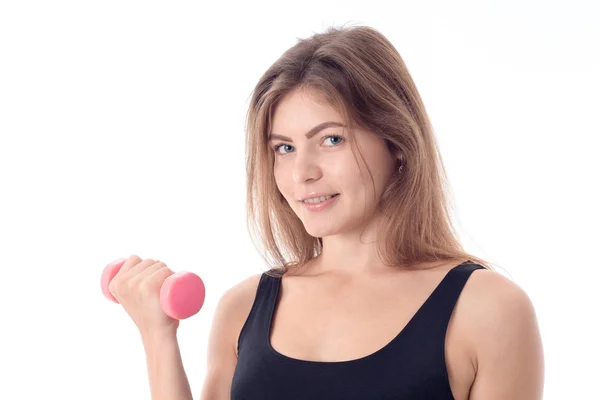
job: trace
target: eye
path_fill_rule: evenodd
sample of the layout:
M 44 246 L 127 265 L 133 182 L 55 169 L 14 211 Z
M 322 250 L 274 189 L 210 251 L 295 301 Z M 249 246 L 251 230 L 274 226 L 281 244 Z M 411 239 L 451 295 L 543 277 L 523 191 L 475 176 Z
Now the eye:
M 277 154 L 282 154 L 277 151 L 282 147 L 287 146 L 289 147 L 291 145 L 283 144 L 279 144 L 273 147 L 273 151 Z
M 288 153 L 284 153 L 278 152 L 280 148 L 285 146 L 294 148 L 293 147 L 293 146 L 283 143 L 279 144 L 278 144 L 273 147 L 273 151 L 278 155 L 284 155 Z M 344 138 L 338 135 L 329 135 L 324 137 L 324 140 L 331 139 L 339 139 L 336 144 L 334 142 L 334 146 L 336 146 L 345 140 L 344 139 Z M 328 147 L 334 147 L 332 146 L 325 146 Z
M 338 144 L 342 142 L 341 141 L 343 141 L 343 138 L 340 136 L 334 135 L 330 135 L 325 137 L 325 140 L 332 138 L 337 138 L 341 140 L 338 142 Z

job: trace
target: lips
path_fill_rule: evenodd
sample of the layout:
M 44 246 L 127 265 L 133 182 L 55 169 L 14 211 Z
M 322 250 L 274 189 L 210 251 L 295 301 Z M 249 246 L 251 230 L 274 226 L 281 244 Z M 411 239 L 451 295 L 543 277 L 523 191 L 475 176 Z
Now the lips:
M 308 197 L 302 200 L 301 201 L 301 202 L 305 202 L 305 200 L 307 200 L 315 198 L 319 198 L 325 196 L 325 197 L 328 196 L 336 197 L 340 194 L 338 193 L 334 193 L 336 194 L 325 194 L 317 196 Z
M 329 210 L 337 201 L 338 194 L 334 194 L 336 195 L 332 195 L 326 200 L 313 203 L 305 201 L 302 202 L 302 207 L 309 212 L 320 212 L 325 210 Z

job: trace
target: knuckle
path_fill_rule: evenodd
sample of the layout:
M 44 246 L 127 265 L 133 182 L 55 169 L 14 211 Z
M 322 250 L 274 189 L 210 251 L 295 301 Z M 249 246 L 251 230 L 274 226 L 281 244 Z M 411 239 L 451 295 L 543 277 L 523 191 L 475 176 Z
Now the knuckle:
M 168 275 L 170 273 L 170 269 L 163 263 L 158 270 L 157 270 L 160 275 Z
M 108 288 L 110 292 L 114 295 L 118 294 L 119 292 L 119 287 L 117 283 L 113 278 L 113 281 L 110 282 Z
M 166 278 L 170 275 L 169 269 L 164 265 L 158 265 L 158 268 L 151 273 L 150 276 L 149 280 L 150 280 L 156 284 L 163 283 Z

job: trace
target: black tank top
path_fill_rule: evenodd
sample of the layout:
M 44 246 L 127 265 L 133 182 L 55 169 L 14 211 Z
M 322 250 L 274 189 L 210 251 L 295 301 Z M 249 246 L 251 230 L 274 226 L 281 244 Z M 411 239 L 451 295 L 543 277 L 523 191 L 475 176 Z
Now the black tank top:
M 318 362 L 291 358 L 277 352 L 270 344 L 270 329 L 282 278 L 270 277 L 263 272 L 250 313 L 240 333 L 238 344 L 238 359 L 233 378 L 231 392 L 231 400 L 349 400 L 354 399 L 367 400 L 418 400 L 423 399 L 454 400 L 449 383 L 444 353 L 446 330 L 458 297 L 472 272 L 477 269 L 484 269 L 482 265 L 466 262 L 451 269 L 421 307 L 398 335 L 383 348 L 367 356 L 354 360 L 335 362 Z

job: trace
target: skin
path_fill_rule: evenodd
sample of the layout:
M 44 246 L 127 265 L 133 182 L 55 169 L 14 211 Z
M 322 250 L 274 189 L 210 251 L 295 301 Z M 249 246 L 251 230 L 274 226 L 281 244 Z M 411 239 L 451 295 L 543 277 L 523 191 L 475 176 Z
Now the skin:
M 324 129 L 310 139 L 305 138 L 305 133 L 315 126 L 326 121 L 342 122 L 341 116 L 319 98 L 317 92 L 296 90 L 285 97 L 278 106 L 273 121 L 273 134 L 289 137 L 291 141 L 273 140 L 268 144 L 272 147 L 280 145 L 275 153 L 274 172 L 277 187 L 290 206 L 302 221 L 306 230 L 311 236 L 323 238 L 324 250 L 311 266 L 312 273 L 335 275 L 349 279 L 364 278 L 365 274 L 385 273 L 390 269 L 377 260 L 374 243 L 381 217 L 376 208 L 389 180 L 397 173 L 398 155 L 390 152 L 384 141 L 371 132 L 360 130 L 355 131 L 356 139 L 364 157 L 372 172 L 375 185 L 375 199 L 367 168 L 359 156 L 357 161 L 352 152 L 347 131 L 342 127 L 332 127 Z M 318 212 L 310 212 L 296 199 L 305 197 L 310 192 L 341 193 L 334 206 Z M 366 223 L 361 225 L 361 216 L 366 206 Z M 342 138 L 325 138 L 329 135 L 336 135 Z
M 439 263 L 422 263 L 423 270 L 405 271 L 383 265 L 377 258 L 374 243 L 381 220 L 377 205 L 389 181 L 397 172 L 397 154 L 392 154 L 382 140 L 369 131 L 355 131 L 356 140 L 374 177 L 374 193 L 367 170 L 361 158 L 355 159 L 343 127 L 329 127 L 309 139 L 304 134 L 325 121 L 342 122 L 341 116 L 321 99 L 318 93 L 308 90 L 297 90 L 284 97 L 275 112 L 272 133 L 288 137 L 269 141 L 271 147 L 282 145 L 275 151 L 274 174 L 278 189 L 299 218 L 310 235 L 323 238 L 323 252 L 303 268 L 283 276 L 270 336 L 271 344 L 276 351 L 293 358 L 317 361 L 336 361 L 357 359 L 379 350 L 398 334 L 448 272 L 464 260 L 449 260 Z M 475 270 L 467 282 L 457 302 L 448 326 L 445 357 L 451 389 L 456 400 L 542 399 L 544 372 L 543 348 L 535 311 L 527 294 L 516 284 L 495 271 Z M 235 331 L 239 332 L 251 309 L 260 274 L 245 280 L 230 292 L 231 303 L 236 305 Z M 298 199 L 311 192 L 340 193 L 335 205 L 318 212 L 309 212 Z M 340 341 L 340 332 L 356 332 L 353 336 Z M 361 224 L 361 214 L 366 211 L 366 220 Z M 232 341 L 235 349 L 239 336 Z

